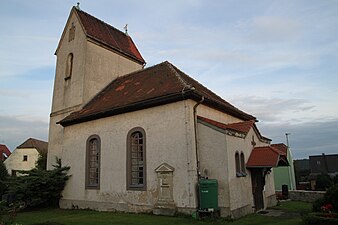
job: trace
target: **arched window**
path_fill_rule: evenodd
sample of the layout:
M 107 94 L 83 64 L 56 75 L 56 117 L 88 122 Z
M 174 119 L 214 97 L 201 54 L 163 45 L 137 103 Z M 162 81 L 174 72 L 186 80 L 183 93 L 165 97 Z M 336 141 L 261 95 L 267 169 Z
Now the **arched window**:
M 239 154 L 237 151 L 235 154 L 235 162 L 236 166 L 235 164 L 236 168 L 236 176 L 241 176 L 241 175 L 240 171 L 241 173 L 240 160 Z
M 73 54 L 71 53 L 69 53 L 67 57 L 66 67 L 66 71 L 65 80 L 66 80 L 70 79 L 72 75 L 73 65 Z
M 240 155 L 239 152 L 236 152 L 235 155 L 236 172 L 236 176 L 239 177 L 245 177 L 247 175 L 245 167 L 245 159 L 244 154 L 242 151 Z
M 99 189 L 100 183 L 100 146 L 101 144 L 99 136 L 95 135 L 91 135 L 87 140 L 86 153 L 86 188 L 91 189 L 89 188 L 95 189 Z
M 127 139 L 127 189 L 132 190 L 146 190 L 146 140 L 145 131 L 141 128 L 134 128 L 128 132 Z
M 245 163 L 245 159 L 243 151 L 240 156 L 241 164 L 241 172 L 243 176 L 244 176 L 248 175 L 246 174 Z

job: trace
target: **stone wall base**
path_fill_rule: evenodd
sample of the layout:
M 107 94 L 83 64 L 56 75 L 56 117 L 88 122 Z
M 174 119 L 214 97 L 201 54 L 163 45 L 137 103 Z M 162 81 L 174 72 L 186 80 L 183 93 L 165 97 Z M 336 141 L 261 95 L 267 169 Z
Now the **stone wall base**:
M 277 199 L 275 194 L 272 195 L 267 197 L 266 198 L 266 207 L 264 208 L 275 206 L 277 205 Z
M 295 190 L 291 190 L 293 191 L 289 191 L 289 197 L 291 200 L 298 201 L 310 202 L 311 203 L 320 198 L 324 197 L 325 191 L 313 191 Z
M 66 199 L 61 199 L 59 203 L 60 207 L 60 208 L 67 209 L 90 209 L 100 211 L 110 211 L 114 212 L 119 211 L 123 212 L 142 213 L 147 213 L 152 212 L 153 206 L 151 205 L 140 205 L 124 203 L 101 202 L 93 201 L 80 200 Z
M 233 210 L 232 209 L 230 214 L 231 218 L 239 218 L 244 216 L 250 214 L 254 213 L 254 208 L 253 210 L 252 205 L 247 205 Z
M 190 215 L 197 211 L 197 208 L 181 207 L 176 207 L 178 208 L 168 210 L 168 209 L 157 208 L 152 205 L 139 205 L 124 203 L 101 202 L 93 201 L 80 200 L 66 199 L 61 199 L 59 203 L 61 209 L 90 209 L 100 211 L 120 212 L 141 213 L 151 213 L 163 215 L 174 215 L 175 213 L 179 213 L 183 214 Z M 254 212 L 254 210 L 251 205 L 247 205 L 240 208 L 232 210 L 228 207 L 220 207 L 220 216 L 225 217 L 238 218 Z

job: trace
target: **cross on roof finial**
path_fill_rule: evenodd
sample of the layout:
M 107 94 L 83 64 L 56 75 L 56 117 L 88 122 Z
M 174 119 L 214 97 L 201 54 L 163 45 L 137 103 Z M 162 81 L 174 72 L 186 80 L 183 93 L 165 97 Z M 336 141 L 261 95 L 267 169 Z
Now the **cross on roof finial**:
M 77 4 L 76 8 L 79 10 L 80 10 L 80 3 L 78 1 Z
M 125 34 L 128 35 L 128 29 L 127 28 L 128 24 L 127 24 L 124 26 Z

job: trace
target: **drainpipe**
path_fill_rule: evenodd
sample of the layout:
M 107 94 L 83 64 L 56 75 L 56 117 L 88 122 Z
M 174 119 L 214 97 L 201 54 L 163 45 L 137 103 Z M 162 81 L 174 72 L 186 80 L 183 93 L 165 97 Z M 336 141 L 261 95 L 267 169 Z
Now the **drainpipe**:
M 199 166 L 200 166 L 198 151 L 198 147 L 197 132 L 197 108 L 204 100 L 204 96 L 202 96 L 201 100 L 195 104 L 193 108 L 194 124 L 195 143 L 195 147 L 196 161 L 196 168 L 198 180 L 200 179 L 200 170 Z

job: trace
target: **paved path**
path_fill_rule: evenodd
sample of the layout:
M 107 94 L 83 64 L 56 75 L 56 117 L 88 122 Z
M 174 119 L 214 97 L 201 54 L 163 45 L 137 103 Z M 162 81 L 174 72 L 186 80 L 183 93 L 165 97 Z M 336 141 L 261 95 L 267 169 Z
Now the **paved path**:
M 300 217 L 300 215 L 299 213 L 291 212 L 286 212 L 281 210 L 275 209 L 266 209 L 268 210 L 263 210 L 256 213 L 259 214 L 266 216 L 276 217 L 293 218 Z

